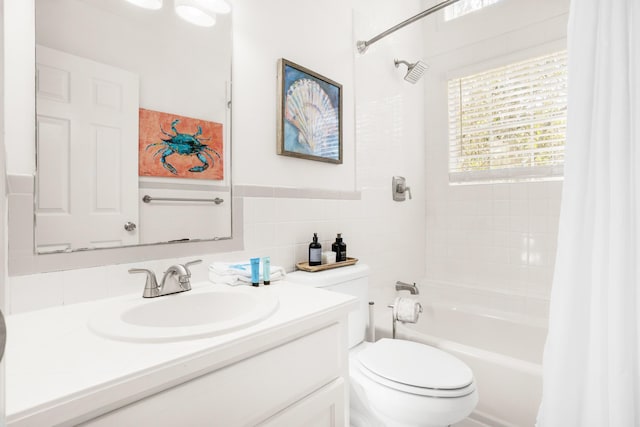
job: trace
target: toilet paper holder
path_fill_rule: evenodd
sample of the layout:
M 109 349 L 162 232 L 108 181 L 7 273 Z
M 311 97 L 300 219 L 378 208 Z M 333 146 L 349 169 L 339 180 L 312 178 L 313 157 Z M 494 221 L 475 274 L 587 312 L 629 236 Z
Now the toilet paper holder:
M 423 308 L 421 304 L 417 301 L 413 299 L 397 297 L 393 303 L 387 306 L 392 309 L 392 338 L 396 339 L 397 322 L 399 321 L 403 323 L 417 323 L 419 315 L 423 312 Z M 398 306 L 401 304 L 407 304 L 412 305 L 415 312 L 412 319 L 398 318 Z

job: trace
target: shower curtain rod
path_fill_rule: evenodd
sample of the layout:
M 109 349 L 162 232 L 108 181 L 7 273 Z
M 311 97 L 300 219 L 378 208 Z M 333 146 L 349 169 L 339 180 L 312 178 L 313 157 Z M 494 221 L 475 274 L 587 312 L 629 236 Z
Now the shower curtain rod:
M 370 45 L 371 45 L 383 38 L 408 25 L 446 7 L 459 1 L 460 0 L 446 0 L 404 21 L 366 41 L 357 41 L 357 48 L 359 53 L 364 54 Z

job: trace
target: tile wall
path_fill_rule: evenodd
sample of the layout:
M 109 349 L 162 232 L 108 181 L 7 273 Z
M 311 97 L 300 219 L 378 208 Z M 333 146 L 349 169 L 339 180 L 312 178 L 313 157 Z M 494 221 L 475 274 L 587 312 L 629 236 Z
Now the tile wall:
M 296 191 L 307 197 L 277 197 L 275 188 L 242 186 L 235 192 L 254 196 L 244 196 L 243 209 L 244 249 L 239 251 L 197 255 L 186 257 L 155 260 L 9 277 L 9 312 L 13 314 L 54 306 L 70 304 L 143 291 L 144 281 L 142 276 L 128 274 L 128 268 L 139 267 L 153 269 L 159 276 L 170 264 L 202 258 L 204 262 L 192 268 L 193 281 L 207 280 L 207 266 L 214 261 L 236 261 L 258 256 L 270 256 L 273 264 L 283 266 L 288 271 L 293 271 L 296 262 L 307 260 L 308 245 L 314 232 L 318 233 L 324 249 L 329 250 L 337 232 L 342 232 L 347 246 L 348 254 L 371 266 L 372 276 L 371 298 L 383 304 L 393 298 L 393 284 L 397 280 L 419 280 L 423 274 L 424 253 L 420 237 L 424 231 L 424 212 L 419 201 L 414 205 L 396 206 L 398 202 L 392 202 L 389 189 L 364 189 L 360 192 L 345 192 L 337 199 L 336 193 L 316 190 Z M 400 243 L 410 250 L 405 253 L 397 250 Z M 391 228 L 389 218 L 393 218 L 397 225 Z
M 426 278 L 433 284 L 433 292 L 441 297 L 460 305 L 478 305 L 492 308 L 496 310 L 529 315 L 539 319 L 547 319 L 548 301 L 553 275 L 562 182 L 558 181 L 525 183 L 462 185 L 447 187 L 443 199 L 427 202 Z
M 448 178 L 448 126 L 447 83 L 449 79 L 565 49 L 569 0 L 535 1 L 509 0 L 446 23 L 435 14 L 425 19 L 425 54 L 431 66 L 425 78 L 425 126 L 426 140 L 425 157 L 426 189 L 426 277 L 431 298 L 445 300 L 447 304 L 481 307 L 485 312 L 530 318 L 538 322 L 546 322 L 555 255 L 562 181 L 450 185 Z

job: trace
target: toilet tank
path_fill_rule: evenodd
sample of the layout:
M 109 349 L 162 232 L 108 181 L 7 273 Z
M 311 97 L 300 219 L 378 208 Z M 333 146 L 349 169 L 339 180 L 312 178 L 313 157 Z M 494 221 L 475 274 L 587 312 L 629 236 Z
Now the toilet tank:
M 349 348 L 353 347 L 360 343 L 364 340 L 368 321 L 368 287 L 369 267 L 363 264 L 355 264 L 357 265 L 336 268 L 317 272 L 312 272 L 298 271 L 287 274 L 286 278 L 288 282 L 308 286 L 318 287 L 327 290 L 341 293 L 351 295 L 357 298 L 359 302 L 358 309 L 350 313 L 348 318 L 349 340 Z

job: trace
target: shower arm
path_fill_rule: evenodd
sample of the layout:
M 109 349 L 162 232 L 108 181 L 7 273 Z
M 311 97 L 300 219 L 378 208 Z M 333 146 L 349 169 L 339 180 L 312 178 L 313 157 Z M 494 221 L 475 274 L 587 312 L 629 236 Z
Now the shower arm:
M 357 41 L 357 48 L 359 53 L 364 54 L 369 46 L 400 29 L 416 21 L 421 19 L 446 7 L 459 1 L 460 0 L 446 0 L 402 22 L 370 39 L 366 41 Z
M 394 62 L 397 69 L 399 66 L 399 64 L 403 64 L 407 66 L 409 70 L 412 66 L 415 65 L 408 62 L 409 61 L 401 60 L 397 60 L 397 58 Z

